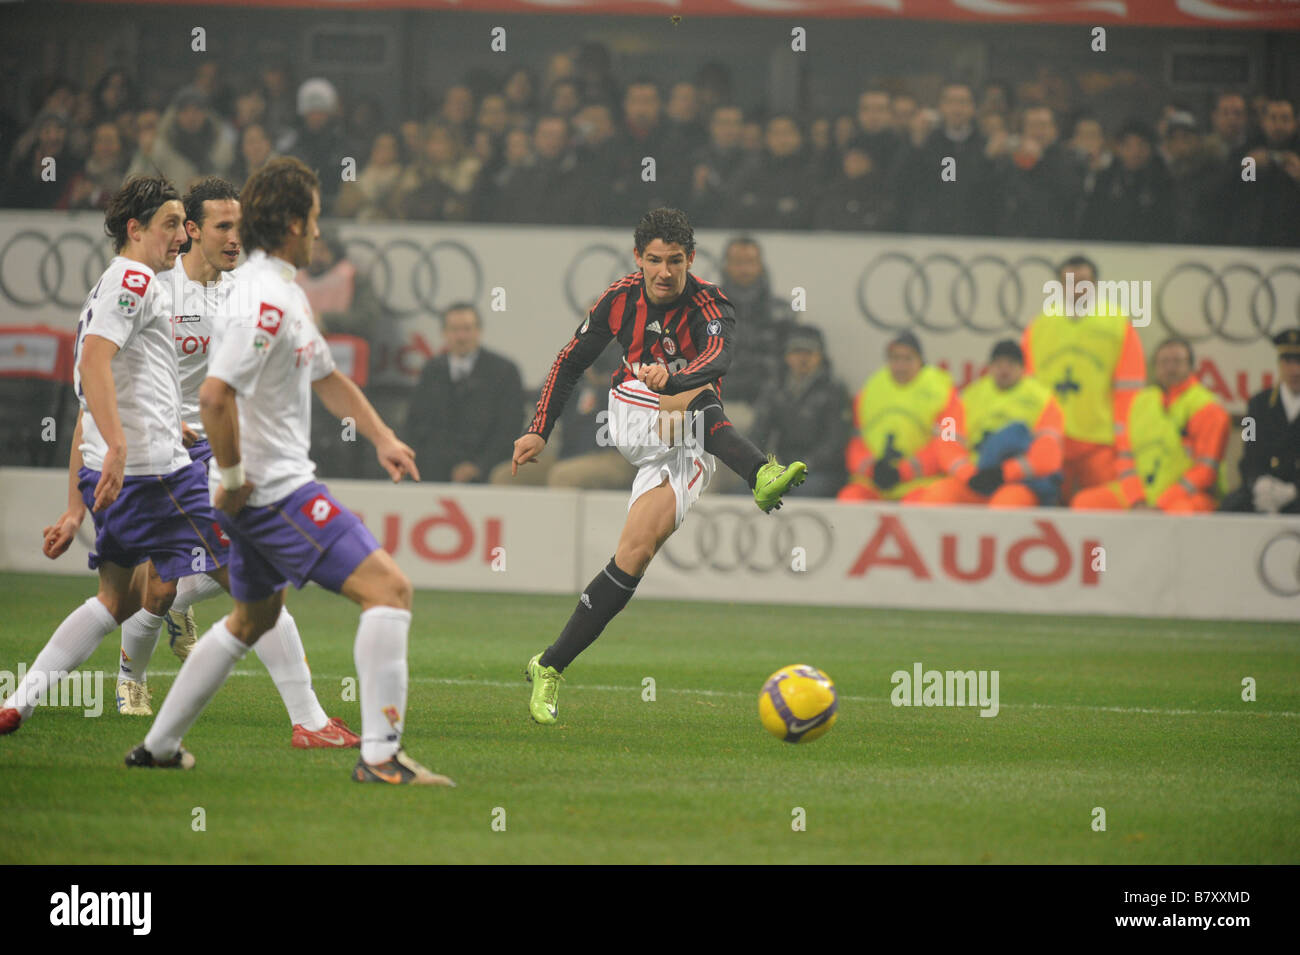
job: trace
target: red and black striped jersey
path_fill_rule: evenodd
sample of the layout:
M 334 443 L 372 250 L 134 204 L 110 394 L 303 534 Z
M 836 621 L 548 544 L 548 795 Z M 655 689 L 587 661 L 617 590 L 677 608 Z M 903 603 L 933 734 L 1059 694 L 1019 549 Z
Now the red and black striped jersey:
M 671 303 L 658 306 L 647 299 L 642 272 L 635 271 L 614 282 L 604 293 L 555 360 L 539 396 L 536 413 L 527 431 L 548 438 L 577 380 L 604 350 L 612 338 L 619 340 L 625 361 L 612 376 L 611 387 L 636 377 L 637 368 L 646 364 L 663 364 L 671 371 L 664 394 L 677 394 L 712 382 L 720 390 L 719 380 L 730 365 L 735 328 L 735 313 L 732 305 L 719 287 L 688 273 L 683 293 Z

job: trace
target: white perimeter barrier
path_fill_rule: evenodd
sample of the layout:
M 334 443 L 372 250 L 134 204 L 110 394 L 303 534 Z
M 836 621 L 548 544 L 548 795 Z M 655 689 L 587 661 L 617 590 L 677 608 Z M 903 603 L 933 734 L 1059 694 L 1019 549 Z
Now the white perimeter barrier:
M 1081 514 L 1051 509 L 996 512 L 971 508 L 916 508 L 791 501 L 773 516 L 762 515 L 747 498 L 706 495 L 654 562 L 638 592 L 643 596 L 762 603 L 1255 620 L 1300 620 L 1300 518 L 1212 515 L 1176 518 L 1153 514 Z M 440 484 L 389 486 L 379 483 L 338 480 L 329 485 L 341 501 L 358 512 L 418 588 L 576 594 L 612 555 L 628 504 L 626 493 L 482 488 Z M 41 555 L 41 530 L 65 509 L 66 483 L 61 472 L 0 467 L 0 570 L 84 575 L 92 530 L 89 516 L 74 547 L 55 563 Z
M 1081 250 L 1098 262 L 1102 280 L 1133 283 L 1143 298 L 1126 303 L 1148 355 L 1161 340 L 1175 332 L 1195 342 L 1198 374 L 1231 410 L 1243 410 L 1250 395 L 1276 378 L 1276 356 L 1269 337 L 1300 322 L 1300 268 L 1293 250 L 921 236 L 774 232 L 758 234 L 776 296 L 802 304 L 798 319 L 824 330 L 837 373 L 854 393 L 882 363 L 885 344 L 899 328 L 916 331 L 930 361 L 948 366 L 960 386 L 979 374 L 996 340 L 1016 338 L 1044 306 L 1043 282 L 1054 279 L 1054 264 Z M 349 256 L 371 277 L 376 293 L 397 316 L 370 331 L 370 381 L 377 383 L 415 382 L 425 359 L 442 347 L 437 312 L 460 299 L 476 302 L 485 316 L 485 344 L 518 362 L 526 385 L 537 386 L 585 313 L 611 281 L 636 268 L 631 252 L 633 222 L 624 229 L 466 225 L 337 223 Z M 85 296 L 110 256 L 100 214 L 0 211 L 0 324 L 43 324 L 72 329 Z M 728 232 L 700 229 L 694 272 L 717 282 Z

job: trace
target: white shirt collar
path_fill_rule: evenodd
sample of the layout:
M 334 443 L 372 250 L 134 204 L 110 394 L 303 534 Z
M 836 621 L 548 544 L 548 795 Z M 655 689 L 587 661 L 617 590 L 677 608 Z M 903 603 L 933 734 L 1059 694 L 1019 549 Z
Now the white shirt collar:
M 1286 418 L 1288 422 L 1294 421 L 1300 412 L 1300 394 L 1290 392 L 1285 382 L 1281 382 L 1279 387 L 1279 391 L 1281 398 Z

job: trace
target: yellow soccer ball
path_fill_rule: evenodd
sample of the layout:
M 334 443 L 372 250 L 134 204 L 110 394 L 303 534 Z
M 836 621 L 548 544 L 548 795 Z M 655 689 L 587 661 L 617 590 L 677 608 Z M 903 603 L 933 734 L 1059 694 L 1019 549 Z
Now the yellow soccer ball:
M 764 727 L 773 735 L 787 742 L 794 743 L 814 740 L 826 733 L 835 722 L 837 715 L 837 694 L 832 680 L 823 672 L 809 665 L 797 664 L 781 668 L 765 682 L 759 697 L 759 716 Z

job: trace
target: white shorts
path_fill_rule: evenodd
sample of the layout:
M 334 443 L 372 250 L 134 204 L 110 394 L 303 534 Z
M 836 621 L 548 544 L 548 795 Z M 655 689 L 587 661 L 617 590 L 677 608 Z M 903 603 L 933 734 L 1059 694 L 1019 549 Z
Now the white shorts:
M 609 392 L 608 428 L 612 442 L 629 462 L 637 468 L 629 501 L 629 510 L 638 497 L 660 485 L 666 477 L 676 497 L 675 528 L 680 526 L 687 512 L 710 483 L 716 464 L 714 456 L 705 451 L 694 435 L 687 434 L 674 447 L 664 443 L 659 432 L 659 396 L 639 381 L 623 382 Z

